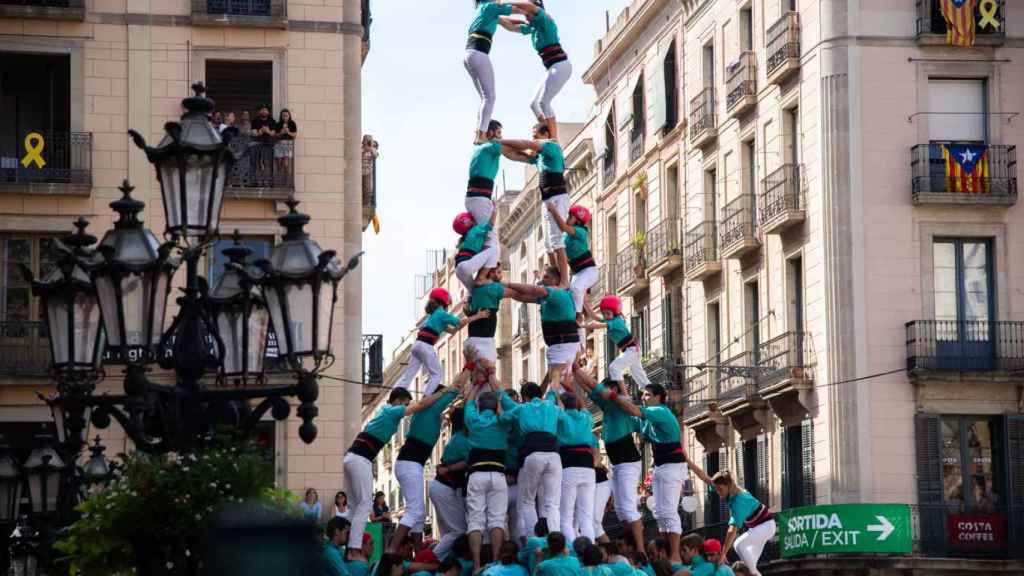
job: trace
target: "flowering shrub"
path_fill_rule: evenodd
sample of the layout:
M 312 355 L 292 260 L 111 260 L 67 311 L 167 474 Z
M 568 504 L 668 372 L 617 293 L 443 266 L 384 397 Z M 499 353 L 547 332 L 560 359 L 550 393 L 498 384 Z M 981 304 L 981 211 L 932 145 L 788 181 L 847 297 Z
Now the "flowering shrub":
M 78 507 L 81 517 L 70 527 L 68 535 L 55 545 L 69 563 L 71 575 L 109 575 L 134 573 L 140 557 L 160 551 L 162 556 L 188 558 L 190 563 L 201 563 L 203 533 L 213 512 L 230 503 L 251 502 L 299 514 L 296 501 L 289 491 L 275 489 L 273 483 L 273 464 L 265 459 L 263 449 L 254 443 L 232 443 L 221 440 L 210 440 L 207 445 L 189 454 L 154 455 L 137 452 L 124 458 L 121 476 L 105 490 L 91 496 Z M 168 547 L 184 549 L 167 551 Z

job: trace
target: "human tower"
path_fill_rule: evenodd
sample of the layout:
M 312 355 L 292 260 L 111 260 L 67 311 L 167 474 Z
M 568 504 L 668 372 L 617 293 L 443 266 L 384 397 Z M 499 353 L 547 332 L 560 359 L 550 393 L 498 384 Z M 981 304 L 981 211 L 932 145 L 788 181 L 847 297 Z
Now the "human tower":
M 427 496 L 434 505 L 441 534 L 430 556 L 449 564 L 464 563 L 465 573 L 474 574 L 486 568 L 485 559 L 517 558 L 511 547 L 526 549 L 525 562 L 531 571 L 583 574 L 582 564 L 608 563 L 615 576 L 639 569 L 653 576 L 657 558 L 665 561 L 669 574 L 685 571 L 696 575 L 732 573 L 722 562 L 733 544 L 752 574 L 757 574 L 757 559 L 776 527 L 770 510 L 736 485 L 727 471 L 711 477 L 686 458 L 680 424 L 668 406 L 665 387 L 650 382 L 641 365 L 639 349 L 623 318 L 621 300 L 613 294 L 602 297 L 596 314 L 584 300 L 599 275 L 589 242 L 590 211 L 582 205 L 570 205 L 553 101 L 572 75 L 572 64 L 560 43 L 557 25 L 541 0 L 476 0 L 463 63 L 481 99 L 463 213 L 456 216 L 452 227 L 459 237 L 455 259 L 457 277 L 470 295 L 464 319 L 448 312 L 452 296 L 441 286 L 431 290 L 409 364 L 391 390 L 387 403 L 367 424 L 344 456 L 345 481 L 352 508 L 347 550 L 348 562 L 365 562 L 364 533 L 373 498 L 372 462 L 406 416 L 412 417 L 393 469 L 405 500 L 405 511 L 387 549 L 392 554 L 409 545 L 421 549 Z M 503 282 L 495 224 L 494 183 L 502 158 L 537 165 L 548 263 L 536 284 Z M 537 120 L 529 140 L 503 139 L 502 125 L 492 118 L 495 102 L 495 77 L 490 55 L 497 27 L 529 37 L 545 68 L 544 77 L 530 106 Z M 548 370 L 541 384 L 525 382 L 518 391 L 499 383 L 495 375 L 497 314 L 503 299 L 539 305 Z M 731 528 L 716 562 L 705 562 L 703 541 L 694 533 L 681 540 L 682 526 L 678 508 L 689 469 L 721 494 L 732 510 Z M 608 378 L 599 384 L 577 364 L 584 329 L 604 329 L 621 354 L 610 364 Z M 642 455 L 634 437 L 639 432 L 653 449 L 652 500 L 648 500 L 661 536 L 650 549 L 644 543 L 639 498 Z M 587 543 L 609 543 L 602 522 L 609 499 L 625 529 L 624 546 L 641 554 L 614 564 L 607 552 L 587 554 Z M 446 387 L 434 346 L 443 333 L 453 334 L 468 328 L 463 369 Z M 428 490 L 424 495 L 424 467 L 439 438 L 446 410 L 451 434 Z M 604 463 L 584 393 L 603 411 L 601 434 L 610 469 Z M 407 387 L 423 369 L 429 374 L 423 398 L 414 402 Z M 633 403 L 622 382 L 626 371 L 643 390 L 643 404 Z M 567 554 L 565 544 L 580 537 L 585 539 L 576 556 Z M 737 538 L 737 527 L 748 529 Z

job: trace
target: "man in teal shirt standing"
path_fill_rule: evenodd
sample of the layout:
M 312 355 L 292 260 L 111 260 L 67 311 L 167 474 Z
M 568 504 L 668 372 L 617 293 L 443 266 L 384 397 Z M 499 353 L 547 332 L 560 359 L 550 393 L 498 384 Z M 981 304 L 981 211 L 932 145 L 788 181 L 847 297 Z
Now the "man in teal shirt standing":
M 445 559 L 457 539 L 466 532 L 466 515 L 464 499 L 460 493 L 465 483 L 470 447 L 465 425 L 463 407 L 455 407 L 448 415 L 452 434 L 444 448 L 436 474 L 429 487 L 429 495 L 437 514 L 437 523 L 440 530 L 440 538 L 434 549 L 435 554 L 441 559 Z
M 493 196 L 495 180 L 499 170 L 501 155 L 522 162 L 528 162 L 529 158 L 502 145 L 502 124 L 496 120 L 491 120 L 485 135 L 487 140 L 474 146 L 470 164 L 465 206 L 477 224 L 481 224 L 491 221 L 495 207 Z M 497 241 L 493 232 L 491 242 L 497 246 Z
M 342 549 L 348 539 L 350 523 L 344 518 L 336 516 L 327 523 L 325 531 L 326 539 L 322 553 L 322 576 L 349 576 L 349 571 L 344 561 Z
M 510 283 L 508 287 L 514 289 L 518 294 L 521 301 L 540 304 L 542 329 L 546 350 L 546 357 L 548 368 L 547 381 L 559 384 L 568 373 L 580 350 L 580 339 L 573 298 L 568 286 L 568 278 L 561 275 L 558 268 L 554 266 L 548 266 L 542 274 L 542 286 Z

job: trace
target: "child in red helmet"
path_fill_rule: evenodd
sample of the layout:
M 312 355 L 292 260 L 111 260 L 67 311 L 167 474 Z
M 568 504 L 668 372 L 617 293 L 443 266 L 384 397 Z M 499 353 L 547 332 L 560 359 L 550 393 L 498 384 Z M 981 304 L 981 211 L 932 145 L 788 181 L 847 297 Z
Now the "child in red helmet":
M 469 323 L 490 316 L 490 311 L 482 310 L 462 320 L 446 311 L 452 301 L 449 292 L 443 288 L 434 288 L 430 293 L 425 310 L 427 318 L 420 327 L 416 342 L 412 345 L 410 362 L 395 384 L 395 388 L 407 388 L 414 378 L 424 366 L 430 374 L 424 393 L 428 395 L 432 394 L 440 384 L 443 374 L 434 346 L 443 332 L 452 334 L 456 333 Z
M 472 291 L 478 277 L 486 276 L 487 271 L 498 266 L 499 250 L 491 234 L 494 226 L 495 212 L 492 211 L 490 221 L 482 224 L 477 224 L 469 212 L 460 213 L 453 222 L 453 229 L 460 237 L 455 258 L 456 270 L 456 275 L 468 291 Z
M 620 298 L 614 295 L 607 295 L 599 302 L 599 309 L 602 316 L 592 318 L 597 321 L 586 326 L 592 329 L 608 329 L 608 337 L 620 350 L 619 356 L 609 365 L 608 378 L 614 382 L 621 383 L 625 372 L 628 369 L 632 378 L 641 389 L 651 383 L 641 363 L 641 356 L 638 344 L 630 332 L 622 315 L 622 304 Z
M 570 207 L 568 219 L 563 219 L 559 213 L 557 207 L 552 204 L 545 204 L 548 210 L 558 226 L 564 233 L 564 241 L 567 259 L 572 273 L 569 287 L 574 301 L 578 323 L 582 324 L 583 314 L 584 296 L 591 287 L 595 285 L 598 279 L 598 269 L 590 250 L 588 226 L 591 219 L 591 215 L 588 209 L 578 204 Z M 581 343 L 584 339 L 581 327 L 580 332 Z

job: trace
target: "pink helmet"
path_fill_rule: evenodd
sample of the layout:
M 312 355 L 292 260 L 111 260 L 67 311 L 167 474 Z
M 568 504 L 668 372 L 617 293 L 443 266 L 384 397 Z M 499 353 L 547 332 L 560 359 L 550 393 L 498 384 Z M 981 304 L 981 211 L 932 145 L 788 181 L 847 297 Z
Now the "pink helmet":
M 589 210 L 583 206 L 578 204 L 572 206 L 568 211 L 570 215 L 575 217 L 580 222 L 584 225 L 588 225 L 591 219 L 591 214 Z
M 615 315 L 621 315 L 622 303 L 620 298 L 614 295 L 606 295 L 599 301 L 599 309 L 603 311 L 607 310 L 611 312 Z
M 475 221 L 472 215 L 468 212 L 463 212 L 456 216 L 453 222 L 453 230 L 461 236 L 465 235 L 475 224 Z
M 429 299 L 438 301 L 443 303 L 444 307 L 448 307 L 451 303 L 451 298 L 450 294 L 446 289 L 438 287 L 431 290 L 429 294 Z

